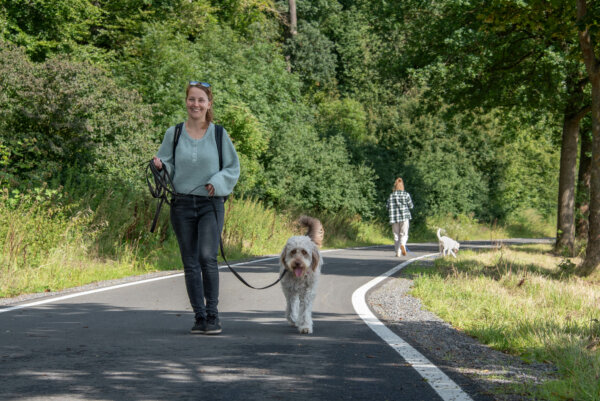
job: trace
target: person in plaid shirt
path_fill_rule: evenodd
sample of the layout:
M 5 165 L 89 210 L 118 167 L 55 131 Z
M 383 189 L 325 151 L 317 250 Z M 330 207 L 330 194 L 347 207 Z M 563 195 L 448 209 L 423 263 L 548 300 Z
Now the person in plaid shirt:
M 395 253 L 397 257 L 404 256 L 406 255 L 406 245 L 408 238 L 409 222 L 412 217 L 409 209 L 414 208 L 410 194 L 406 192 L 402 178 L 396 178 L 394 186 L 394 190 L 390 195 L 386 203 L 386 208 L 388 209 L 390 222 L 393 231 L 395 247 Z

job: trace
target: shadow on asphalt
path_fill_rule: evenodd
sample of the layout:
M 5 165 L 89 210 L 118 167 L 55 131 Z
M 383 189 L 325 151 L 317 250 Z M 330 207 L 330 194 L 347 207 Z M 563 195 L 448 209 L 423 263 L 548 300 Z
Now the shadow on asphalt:
M 411 394 L 420 394 L 418 399 L 435 400 L 440 399 L 417 373 L 384 343 L 355 315 L 315 313 L 315 334 L 301 335 L 283 319 L 282 311 L 253 311 L 241 313 L 222 313 L 224 332 L 218 336 L 189 335 L 190 312 L 180 311 L 134 310 L 84 303 L 80 304 L 61 304 L 17 311 L 0 317 L 3 329 L 0 335 L 0 383 L 2 400 L 42 399 L 47 400 L 180 400 L 187 399 L 232 400 L 312 400 L 347 399 L 362 400 L 411 398 Z
M 190 311 L 131 309 L 91 303 L 69 304 L 58 303 L 35 308 L 24 309 L 0 315 L 0 400 L 40 399 L 47 400 L 259 400 L 398 400 L 435 400 L 440 399 L 422 378 L 382 341 L 354 314 L 314 313 L 315 331 L 313 335 L 301 335 L 283 319 L 283 310 L 256 310 L 221 314 L 224 330 L 221 336 L 195 336 L 188 334 L 191 324 Z M 419 253 L 437 252 L 437 243 L 410 246 L 407 258 L 395 258 L 392 246 L 345 250 L 343 256 L 335 252 L 324 253 L 323 275 L 361 277 L 375 277 Z M 425 356 L 441 364 L 455 381 L 477 400 L 489 399 L 471 381 L 451 370 L 452 349 L 439 355 L 422 349 Z M 406 332 L 428 334 L 448 330 L 443 322 L 402 322 Z M 278 272 L 277 259 L 236 267 L 240 273 Z M 370 259 L 372 266 L 365 270 L 364 259 Z M 414 338 L 406 338 L 408 342 L 419 348 Z M 501 369 L 492 362 L 487 370 Z M 401 325 L 394 330 L 404 331 Z

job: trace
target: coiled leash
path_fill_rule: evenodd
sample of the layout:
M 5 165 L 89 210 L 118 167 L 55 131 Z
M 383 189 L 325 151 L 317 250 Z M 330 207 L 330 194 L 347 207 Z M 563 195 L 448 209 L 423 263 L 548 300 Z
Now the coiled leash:
M 171 204 L 168 197 L 170 194 L 172 198 L 177 198 L 177 194 L 173 189 L 173 184 L 171 179 L 165 168 L 158 170 L 154 164 L 154 160 L 150 160 L 146 169 L 146 179 L 151 195 L 159 200 L 150 231 L 152 233 L 154 232 L 160 213 L 163 203 Z M 250 288 L 260 290 L 270 288 L 279 282 L 288 271 L 284 269 L 277 280 L 271 284 L 263 287 L 255 287 L 250 284 L 234 269 L 230 265 L 225 256 L 222 237 L 220 234 L 219 239 L 219 244 L 222 257 L 230 271 L 244 284 Z M 216 208 L 214 196 L 210 198 L 218 227 L 218 214 Z M 152 182 L 149 176 L 151 174 L 153 178 Z
M 151 225 L 150 232 L 153 234 L 158 220 L 163 203 L 171 204 L 168 198 L 168 195 L 175 197 L 174 187 L 171 178 L 168 173 L 166 168 L 160 170 L 154 165 L 154 161 L 151 159 L 146 168 L 146 179 L 150 193 L 154 198 L 158 198 L 159 200 L 155 214 Z M 154 185 L 151 184 L 150 175 L 152 176 Z

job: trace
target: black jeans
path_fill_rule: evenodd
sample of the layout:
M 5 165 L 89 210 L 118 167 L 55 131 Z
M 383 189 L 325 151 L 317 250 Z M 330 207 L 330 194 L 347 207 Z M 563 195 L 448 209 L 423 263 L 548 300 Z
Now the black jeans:
M 188 296 L 196 318 L 205 318 L 209 315 L 218 317 L 219 275 L 217 257 L 224 218 L 224 201 L 222 197 L 209 198 L 200 196 L 186 195 L 188 196 L 178 196 L 171 205 L 171 222 L 178 241 L 184 269 L 185 280 Z M 215 207 L 218 216 L 215 216 Z

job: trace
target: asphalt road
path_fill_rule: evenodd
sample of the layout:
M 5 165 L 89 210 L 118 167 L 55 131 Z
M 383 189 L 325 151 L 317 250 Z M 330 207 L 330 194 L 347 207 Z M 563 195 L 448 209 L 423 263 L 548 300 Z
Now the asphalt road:
M 182 275 L 178 273 L 152 281 L 60 299 L 44 304 L 9 310 L 9 306 L 0 307 L 0 400 L 429 400 L 454 399 L 440 394 L 397 352 L 371 329 L 357 314 L 352 303 L 352 295 L 360 287 L 406 260 L 437 251 L 437 243 L 430 246 L 409 246 L 411 253 L 404 259 L 395 258 L 390 247 L 338 250 L 324 253 L 324 267 L 313 312 L 314 334 L 302 336 L 284 320 L 284 297 L 278 285 L 265 290 L 248 289 L 227 270 L 221 270 L 220 315 L 224 332 L 219 336 L 188 335 L 193 322 Z M 269 259 L 235 267 L 253 286 L 265 285 L 277 279 L 277 259 Z M 463 390 L 475 400 L 484 400 L 468 381 L 457 378 Z

